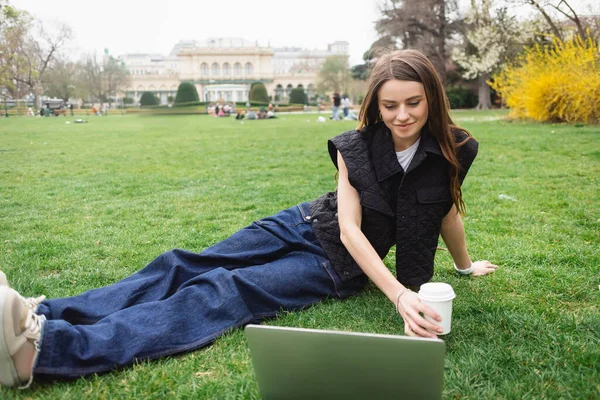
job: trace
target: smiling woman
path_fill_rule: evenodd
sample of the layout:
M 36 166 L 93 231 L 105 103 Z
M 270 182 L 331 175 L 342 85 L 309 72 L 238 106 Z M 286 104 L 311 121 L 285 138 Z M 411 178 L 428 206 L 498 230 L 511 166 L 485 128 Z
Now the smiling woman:
M 440 315 L 421 302 L 413 289 L 432 279 L 438 239 L 441 233 L 459 273 L 477 276 L 491 273 L 498 267 L 487 261 L 472 262 L 467 249 L 460 211 L 464 206 L 460 187 L 477 153 L 478 144 L 468 133 L 452 124 L 443 88 L 430 62 L 417 51 L 397 51 L 381 57 L 374 68 L 360 115 L 359 127 L 328 140 L 329 154 L 339 173 L 338 189 L 310 202 L 304 202 L 257 221 L 199 253 L 175 249 L 161 254 L 136 273 L 111 285 L 87 291 L 74 297 L 47 299 L 43 297 L 25 298 L 10 287 L 7 277 L 0 271 L 0 384 L 7 386 L 29 386 L 35 377 L 79 377 L 119 368 L 133 363 L 193 350 L 206 346 L 231 329 L 276 316 L 283 311 L 297 311 L 327 299 L 344 299 L 359 293 L 370 278 L 385 295 L 404 321 L 405 334 L 432 338 L 442 333 Z M 396 250 L 396 277 L 381 261 L 395 244 Z

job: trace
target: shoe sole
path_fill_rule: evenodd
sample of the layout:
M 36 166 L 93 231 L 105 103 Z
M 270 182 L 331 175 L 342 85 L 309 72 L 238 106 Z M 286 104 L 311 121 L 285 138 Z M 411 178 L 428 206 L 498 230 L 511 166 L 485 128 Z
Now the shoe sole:
M 13 361 L 6 341 L 5 326 L 7 322 L 13 323 L 9 320 L 8 322 L 4 310 L 8 309 L 5 307 L 8 299 L 8 294 L 11 289 L 6 286 L 0 286 L 0 363 L 0 384 L 2 385 L 11 387 L 19 385 L 21 383 Z M 14 298 L 18 301 L 21 299 Z M 13 308 L 11 304 L 9 308 Z

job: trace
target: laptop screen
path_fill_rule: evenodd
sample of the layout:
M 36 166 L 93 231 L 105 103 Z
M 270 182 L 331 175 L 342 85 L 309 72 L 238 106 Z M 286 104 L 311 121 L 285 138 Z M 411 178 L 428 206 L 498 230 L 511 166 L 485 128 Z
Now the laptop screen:
M 261 393 L 264 399 L 425 399 L 440 399 L 442 394 L 445 347 L 443 340 L 386 335 L 254 325 L 248 325 L 245 330 L 254 369 Z

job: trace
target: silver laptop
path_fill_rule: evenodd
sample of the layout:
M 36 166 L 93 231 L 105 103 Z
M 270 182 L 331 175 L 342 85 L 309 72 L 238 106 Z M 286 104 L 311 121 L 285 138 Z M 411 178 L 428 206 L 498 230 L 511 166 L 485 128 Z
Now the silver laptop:
M 253 325 L 247 325 L 245 330 L 254 369 L 261 393 L 265 400 L 278 399 L 376 400 L 383 399 L 439 399 L 442 395 L 445 349 L 443 340 L 387 335 Z

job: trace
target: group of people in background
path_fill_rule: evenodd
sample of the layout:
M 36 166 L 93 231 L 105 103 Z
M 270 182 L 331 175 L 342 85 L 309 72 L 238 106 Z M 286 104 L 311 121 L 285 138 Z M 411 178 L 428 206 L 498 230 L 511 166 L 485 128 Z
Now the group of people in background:
M 41 107 L 38 112 L 38 116 L 56 116 L 61 115 L 66 116 L 69 110 L 72 117 L 74 114 L 74 104 L 70 103 L 63 104 L 56 108 L 51 107 L 49 102 Z M 27 116 L 36 116 L 32 108 L 28 106 Z
M 236 112 L 235 107 L 235 105 L 232 106 L 228 104 L 221 105 L 220 103 L 217 103 L 213 106 L 208 106 L 207 109 L 208 114 L 214 117 L 227 117 Z
M 269 108 L 265 110 L 265 107 L 260 107 L 259 111 L 257 112 L 251 109 L 246 110 L 248 111 L 243 110 L 239 111 L 236 116 L 236 120 L 241 120 L 246 119 L 250 120 L 259 119 L 271 119 L 276 118 L 273 106 L 269 103 Z
M 343 119 L 348 120 L 356 120 L 359 118 L 349 109 L 352 105 L 350 98 L 346 95 L 340 96 L 340 93 L 335 92 L 332 97 L 332 115 L 329 119 L 336 120 L 340 120 L 340 108 L 342 108 L 343 115 Z
M 92 113 L 93 115 L 102 116 L 107 116 L 109 111 L 110 107 L 108 104 L 104 104 L 104 105 L 96 107 L 95 105 L 93 106 L 92 107 Z

